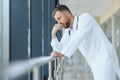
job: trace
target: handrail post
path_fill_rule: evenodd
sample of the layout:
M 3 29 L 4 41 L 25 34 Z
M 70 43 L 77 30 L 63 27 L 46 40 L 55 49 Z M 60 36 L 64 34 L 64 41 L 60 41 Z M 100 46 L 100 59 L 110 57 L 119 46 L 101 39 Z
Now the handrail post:
M 57 78 L 56 79 L 57 73 L 57 59 L 55 59 L 54 62 L 54 68 L 55 66 L 54 73 L 54 79 L 56 80 Z
M 37 66 L 33 68 L 33 80 L 39 80 L 39 74 L 40 76 L 39 70 L 39 66 L 38 68 Z
M 51 65 L 51 61 L 50 60 L 48 65 L 49 71 L 49 75 L 48 80 L 53 80 L 52 75 Z

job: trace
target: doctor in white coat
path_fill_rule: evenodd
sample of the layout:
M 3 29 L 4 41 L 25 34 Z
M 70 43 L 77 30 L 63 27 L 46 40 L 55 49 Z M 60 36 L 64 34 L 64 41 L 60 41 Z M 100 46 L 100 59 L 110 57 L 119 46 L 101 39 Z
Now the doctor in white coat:
M 120 80 L 120 72 L 118 60 L 115 49 L 113 48 L 111 43 L 110 42 L 107 38 L 102 30 L 95 20 L 90 14 L 86 13 L 84 13 L 79 16 L 73 16 L 71 12 L 67 6 L 63 5 L 59 5 L 53 12 L 53 16 L 58 23 L 54 25 L 54 26 L 51 33 L 52 37 L 51 45 L 53 49 L 53 52 L 51 52 L 51 56 L 54 57 L 61 57 L 65 56 L 69 58 L 74 54 L 77 49 L 81 52 L 87 62 L 90 67 L 93 74 L 94 80 L 117 80 L 116 75 Z M 57 38 L 56 34 L 58 30 L 62 30 L 63 29 L 65 30 L 63 35 L 60 41 Z

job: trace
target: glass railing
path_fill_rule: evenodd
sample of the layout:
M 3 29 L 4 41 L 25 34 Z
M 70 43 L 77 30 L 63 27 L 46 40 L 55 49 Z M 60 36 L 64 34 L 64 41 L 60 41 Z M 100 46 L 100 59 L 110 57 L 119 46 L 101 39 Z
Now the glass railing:
M 59 74 L 60 66 L 61 62 L 60 64 L 59 60 L 60 62 L 59 58 L 53 58 L 50 56 L 43 56 L 45 57 L 40 57 L 26 60 L 18 61 L 12 63 L 3 68 L 2 69 L 0 72 L 0 80 L 15 80 L 20 77 L 30 72 L 31 71 L 33 71 L 33 80 L 39 80 L 39 74 L 38 76 L 39 70 L 39 68 L 46 64 L 48 64 L 48 69 L 49 67 L 48 71 L 49 69 L 48 76 L 49 74 L 48 79 L 49 80 L 58 80 L 59 77 L 59 80 L 61 80 L 58 74 Z M 52 66 L 52 60 L 54 63 L 54 69 L 55 67 L 54 71 L 54 75 L 52 75 L 52 68 L 51 70 Z

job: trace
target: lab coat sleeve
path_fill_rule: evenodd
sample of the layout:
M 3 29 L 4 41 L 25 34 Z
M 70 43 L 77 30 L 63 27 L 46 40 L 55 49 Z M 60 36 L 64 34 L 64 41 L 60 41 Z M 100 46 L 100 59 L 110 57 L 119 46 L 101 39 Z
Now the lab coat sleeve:
M 53 49 L 53 51 L 59 52 L 60 53 L 63 49 L 65 45 L 66 45 L 68 41 L 67 41 L 69 37 L 67 33 L 69 31 L 67 30 L 66 29 L 60 41 L 57 39 L 57 37 L 51 40 L 51 45 Z
M 69 42 L 67 46 L 66 44 L 66 46 L 61 52 L 62 54 L 69 58 L 74 54 L 72 53 L 76 53 L 75 52 L 78 48 L 82 41 L 88 36 L 89 36 L 90 32 L 92 29 L 92 24 L 91 20 L 94 20 L 91 15 L 90 15 L 86 13 L 84 14 L 79 17 L 78 28 L 77 32 L 75 33 Z
M 60 53 L 62 49 L 62 45 L 61 44 L 57 38 L 57 37 L 51 40 L 51 45 L 53 49 L 53 51 L 59 52 Z

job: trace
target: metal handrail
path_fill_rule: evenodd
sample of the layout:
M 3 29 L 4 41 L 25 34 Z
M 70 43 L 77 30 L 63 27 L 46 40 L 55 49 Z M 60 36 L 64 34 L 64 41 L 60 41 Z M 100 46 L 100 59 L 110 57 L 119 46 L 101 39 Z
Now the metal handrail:
M 46 63 L 50 63 L 48 64 L 51 66 L 51 61 L 55 60 L 57 58 L 54 58 L 50 56 L 43 56 L 45 57 L 41 57 L 27 60 L 19 61 L 17 61 L 9 65 L 3 70 L 2 79 L 4 78 L 4 77 L 12 80 L 19 77 L 24 74 L 28 72 L 33 69 L 33 68 L 37 66 L 38 67 L 39 67 L 46 64 Z M 51 74 L 50 73 L 52 72 L 49 72 L 49 77 L 50 75 L 49 80 L 51 80 Z M 50 70 L 51 67 L 49 67 Z

